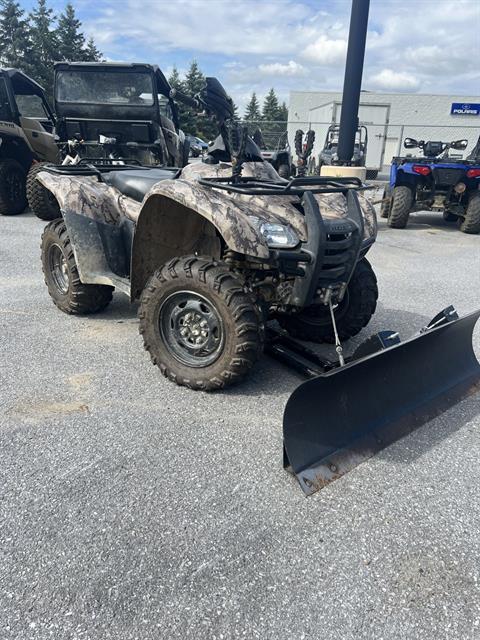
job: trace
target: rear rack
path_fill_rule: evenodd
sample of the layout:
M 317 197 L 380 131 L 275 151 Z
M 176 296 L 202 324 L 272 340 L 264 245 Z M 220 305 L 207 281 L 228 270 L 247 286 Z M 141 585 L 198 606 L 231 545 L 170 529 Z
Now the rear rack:
M 62 165 L 47 165 L 44 170 L 56 174 L 78 176 L 100 176 L 104 173 L 115 171 L 122 171 L 134 169 L 150 170 L 155 169 L 169 170 L 176 175 L 181 169 L 174 167 L 168 167 L 160 165 L 153 166 L 147 165 L 142 165 L 138 160 L 130 159 L 122 159 L 121 162 L 126 164 L 117 164 L 119 160 L 100 158 L 82 158 L 78 164 Z
M 234 179 L 232 177 L 206 178 L 199 180 L 200 185 L 247 195 L 259 195 L 302 196 L 307 190 L 313 194 L 328 193 L 333 193 L 337 192 L 345 194 L 351 189 L 362 191 L 374 188 L 363 184 L 359 178 L 353 177 L 341 177 L 337 178 L 313 176 L 309 177 L 299 177 L 288 180 L 262 180 L 252 177 L 241 177 Z

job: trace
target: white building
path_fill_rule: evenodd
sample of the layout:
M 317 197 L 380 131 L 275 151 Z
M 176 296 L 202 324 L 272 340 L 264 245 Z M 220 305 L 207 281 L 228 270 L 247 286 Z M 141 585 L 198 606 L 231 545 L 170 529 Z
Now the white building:
M 470 141 L 464 156 L 468 154 L 476 142 L 480 133 L 480 96 L 401 94 L 362 92 L 360 101 L 359 122 L 367 127 L 368 133 L 367 168 L 376 169 L 389 164 L 393 156 L 402 153 L 402 144 L 405 137 L 411 137 L 416 139 L 448 141 L 465 138 Z M 292 146 L 295 132 L 299 128 L 305 129 L 312 128 L 317 132 L 314 153 L 318 154 L 323 147 L 327 129 L 332 122 L 339 122 L 342 96 L 341 92 L 308 92 L 294 91 L 290 93 L 288 135 Z

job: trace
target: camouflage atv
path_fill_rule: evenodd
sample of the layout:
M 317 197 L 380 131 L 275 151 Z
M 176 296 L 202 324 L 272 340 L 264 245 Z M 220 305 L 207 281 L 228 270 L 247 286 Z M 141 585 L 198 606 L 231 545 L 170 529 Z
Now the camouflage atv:
M 37 174 L 37 179 L 58 200 L 63 218 L 46 227 L 42 242 L 42 260 L 46 283 L 54 303 L 66 313 L 91 313 L 103 309 L 110 301 L 115 287 L 139 302 L 140 329 L 147 350 L 164 375 L 181 385 L 208 390 L 223 387 L 239 380 L 252 366 L 263 349 L 266 320 L 274 318 L 291 334 L 307 340 L 335 342 L 330 313 L 334 311 L 339 339 L 346 339 L 358 333 L 370 319 L 376 308 L 377 286 L 375 275 L 365 256 L 377 237 L 375 211 L 363 194 L 364 187 L 358 180 L 317 178 L 282 180 L 243 129 L 225 124 L 233 115 L 231 102 L 218 81 L 209 78 L 201 105 L 219 118 L 221 134 L 210 148 L 207 161 L 180 169 L 88 164 L 51 167 Z
M 445 308 L 416 336 L 402 343 L 396 331 L 382 331 L 366 339 L 349 357 L 343 354 L 341 341 L 355 335 L 368 323 L 376 307 L 377 281 L 365 256 L 377 237 L 375 213 L 358 178 L 298 177 L 288 181 L 280 177 L 242 127 L 233 124 L 233 105 L 216 79 L 209 79 L 200 100 L 189 100 L 217 116 L 221 131 L 204 162 L 178 169 L 110 165 L 81 162 L 77 165 L 50 167 L 38 173 L 38 181 L 57 198 L 63 218 L 48 224 L 42 237 L 42 261 L 46 284 L 54 303 L 67 314 L 100 312 L 110 301 L 115 287 L 139 303 L 140 333 L 153 362 L 170 381 L 195 389 L 214 391 L 236 382 L 249 371 L 263 350 L 308 378 L 289 397 L 283 417 L 284 467 L 294 472 L 305 494 L 313 493 L 375 453 L 480 387 L 480 366 L 472 349 L 472 334 L 480 310 L 460 319 L 452 307 Z M 324 358 L 296 338 L 319 342 L 335 342 L 337 357 L 334 362 Z M 267 321 L 275 319 L 284 328 L 279 330 Z

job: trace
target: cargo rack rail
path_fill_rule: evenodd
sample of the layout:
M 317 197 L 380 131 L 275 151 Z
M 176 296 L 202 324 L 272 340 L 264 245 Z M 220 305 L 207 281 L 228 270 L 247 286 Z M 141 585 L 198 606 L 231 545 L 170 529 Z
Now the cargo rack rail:
M 375 188 L 364 184 L 358 177 L 340 177 L 336 178 L 311 176 L 313 177 L 299 177 L 288 180 L 263 180 L 253 177 L 236 177 L 204 178 L 198 181 L 200 185 L 246 195 L 259 195 L 302 196 L 307 189 L 311 194 L 332 193 L 336 192 L 345 194 L 351 189 L 359 191 Z

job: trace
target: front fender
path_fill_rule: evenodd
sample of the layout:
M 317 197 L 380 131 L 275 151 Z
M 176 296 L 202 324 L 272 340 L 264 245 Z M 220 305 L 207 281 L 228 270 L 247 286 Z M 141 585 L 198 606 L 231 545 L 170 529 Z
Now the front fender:
M 241 254 L 264 259 L 269 257 L 269 250 L 264 241 L 259 229 L 259 222 L 265 220 L 271 220 L 272 216 L 253 202 L 235 198 L 227 192 L 201 185 L 198 181 L 189 181 L 181 179 L 161 181 L 151 189 L 143 203 L 139 216 L 138 225 L 142 225 L 142 216 L 158 203 L 175 202 L 195 212 L 213 224 L 229 248 Z M 157 198 L 163 195 L 167 200 Z

